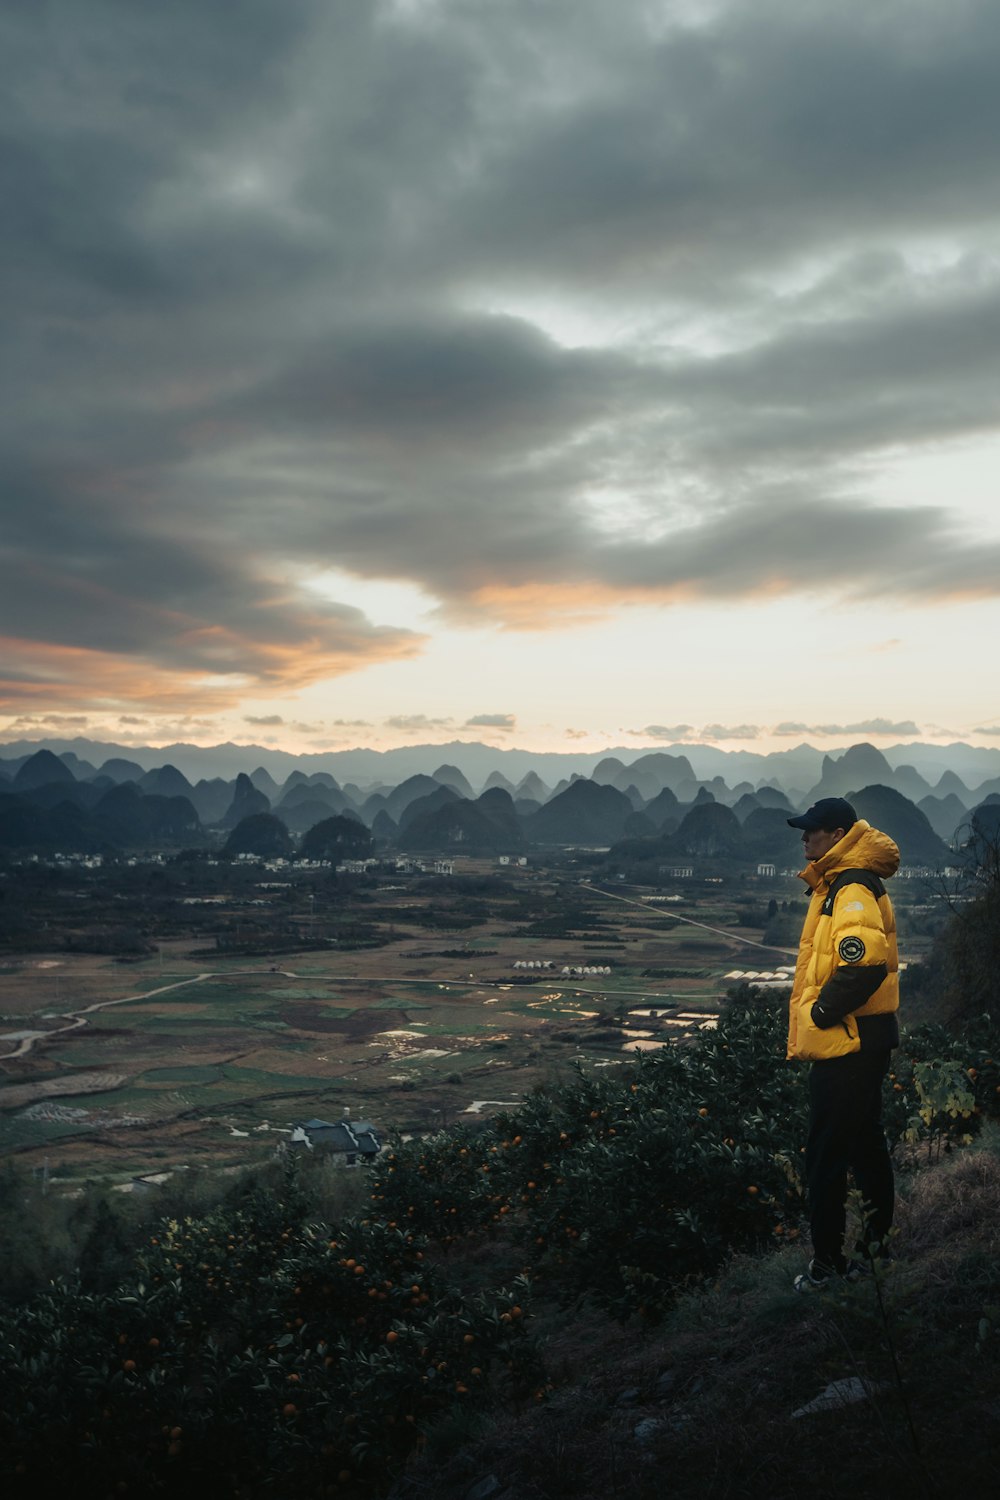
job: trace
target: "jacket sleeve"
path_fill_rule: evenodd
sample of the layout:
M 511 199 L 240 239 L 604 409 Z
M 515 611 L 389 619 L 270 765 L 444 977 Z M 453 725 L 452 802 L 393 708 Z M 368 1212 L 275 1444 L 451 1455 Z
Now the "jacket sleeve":
M 888 976 L 888 945 L 883 918 L 875 896 L 865 886 L 850 884 L 837 893 L 830 921 L 832 946 L 839 965 L 819 994 L 811 1012 L 813 1023 L 822 1029 L 838 1024 L 844 1017 L 864 1006 Z

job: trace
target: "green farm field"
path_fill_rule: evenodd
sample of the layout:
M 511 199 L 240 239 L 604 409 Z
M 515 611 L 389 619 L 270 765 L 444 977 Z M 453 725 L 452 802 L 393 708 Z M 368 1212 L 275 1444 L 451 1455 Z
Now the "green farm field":
M 127 1177 L 139 1171 L 256 1159 L 269 1154 L 295 1123 L 310 1117 L 369 1117 L 385 1130 L 426 1131 L 478 1113 L 484 1102 L 511 1101 L 573 1068 L 616 1068 L 638 1047 L 670 1045 L 717 1011 L 727 971 L 782 961 L 776 953 L 753 950 L 761 929 L 710 931 L 691 923 L 725 927 L 736 917 L 732 902 L 710 891 L 684 903 L 683 914 L 643 905 L 636 890 L 606 898 L 593 889 L 547 887 L 536 874 L 530 899 L 481 901 L 475 924 L 463 919 L 448 931 L 448 901 L 434 896 L 433 922 L 417 920 L 432 898 L 378 893 L 379 945 L 351 952 L 312 951 L 243 957 L 208 952 L 175 935 L 137 963 L 57 950 L 6 963 L 0 986 L 0 1148 L 67 1177 Z M 524 935 L 529 909 L 543 912 L 555 935 Z M 601 976 L 563 974 L 573 965 L 611 967 Z M 87 1088 L 73 1092 L 74 1078 L 86 1074 Z M 514 966 L 530 962 L 550 967 L 530 971 Z M 461 890 L 449 899 L 458 914 Z M 103 1071 L 109 1086 L 94 1085 Z

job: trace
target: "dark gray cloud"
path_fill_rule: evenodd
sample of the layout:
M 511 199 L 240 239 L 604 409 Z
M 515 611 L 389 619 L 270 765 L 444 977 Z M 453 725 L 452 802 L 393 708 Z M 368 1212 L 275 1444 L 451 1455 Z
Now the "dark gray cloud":
M 696 737 L 696 730 L 690 724 L 682 724 L 671 726 L 652 724 L 639 729 L 626 730 L 629 734 L 645 738 L 651 738 L 667 742 L 688 740 Z
M 769 733 L 780 736 L 794 736 L 804 734 L 823 736 L 839 736 L 851 734 L 870 734 L 882 736 L 915 736 L 921 733 L 920 727 L 913 721 L 893 721 L 883 718 L 873 718 L 846 724 L 810 724 L 785 721 L 773 727 Z
M 762 732 L 760 726 L 752 724 L 725 725 L 714 723 L 703 727 L 700 733 L 703 738 L 710 741 L 717 741 L 729 739 L 744 740 L 757 738 Z
M 468 728 L 482 727 L 495 729 L 504 732 L 512 732 L 516 727 L 516 715 L 508 713 L 485 713 L 475 715 L 466 720 L 463 727 Z
M 454 722 L 451 718 L 439 718 L 429 717 L 420 713 L 405 715 L 394 715 L 385 720 L 386 727 L 407 732 L 419 732 L 451 727 Z
M 652 724 L 640 729 L 626 730 L 631 735 L 676 744 L 714 742 L 730 740 L 754 740 L 767 731 L 758 725 L 745 723 L 732 725 L 713 723 L 697 728 L 687 724 L 668 726 Z
M 684 743 L 718 742 L 728 740 L 751 740 L 766 736 L 789 737 L 807 735 L 822 737 L 836 737 L 848 735 L 903 736 L 918 736 L 922 729 L 912 721 L 893 721 L 883 718 L 872 718 L 851 723 L 812 723 L 784 721 L 775 725 L 762 725 L 746 723 L 728 725 L 717 723 L 707 724 L 697 728 L 688 724 L 669 726 L 653 724 L 626 732 L 632 735 L 664 742 Z M 978 729 L 975 733 L 990 733 L 995 731 Z
M 419 635 L 375 626 L 358 610 L 310 592 L 309 577 L 328 568 L 422 583 L 453 621 L 490 615 L 516 627 L 640 598 L 734 598 L 790 592 L 930 601 L 997 594 L 1000 544 L 972 534 L 953 506 L 876 505 L 865 487 L 873 456 L 996 432 L 1000 358 L 998 174 L 1000 10 L 988 0 L 874 0 L 861 14 L 827 0 L 764 0 L 705 8 L 596 0 L 421 0 L 296 0 L 140 7 L 123 0 L 9 6 L 0 18 L 0 131 L 9 144 L 1 268 L 10 299 L 0 425 L 5 526 L 0 545 L 0 634 L 10 641 L 0 701 L 27 707 L 36 686 L 88 675 L 105 702 L 159 700 L 163 685 L 209 679 L 216 697 L 291 687 L 422 647 Z M 848 565 L 830 569 L 830 528 Z
M 830 4 L 781 1 L 716 7 L 714 18 L 686 27 L 683 7 L 606 6 L 568 0 L 560 4 L 507 4 L 501 18 L 463 36 L 482 73 L 517 75 L 520 108 L 514 120 L 482 137 L 473 189 L 462 194 L 466 215 L 501 275 L 519 250 L 529 277 L 546 255 L 597 278 L 621 272 L 631 286 L 637 274 L 705 277 L 698 260 L 729 268 L 778 254 L 792 259 L 803 244 L 850 243 L 860 226 L 926 229 L 928 211 L 981 223 L 989 214 L 980 191 L 983 176 L 997 171 L 987 132 L 1000 122 L 993 70 L 1000 34 L 997 13 L 985 4 L 965 4 L 946 16 L 928 0 L 894 0 L 869 6 L 863 19 Z M 480 115 L 495 123 L 506 102 L 497 88 L 480 96 Z M 972 169 L 955 177 L 955 163 L 961 154 Z

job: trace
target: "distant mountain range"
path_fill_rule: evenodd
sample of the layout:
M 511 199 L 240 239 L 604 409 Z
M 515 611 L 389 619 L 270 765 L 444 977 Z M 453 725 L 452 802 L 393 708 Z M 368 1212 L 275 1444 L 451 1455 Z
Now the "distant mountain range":
M 898 839 L 907 864 L 937 867 L 949 861 L 948 843 L 990 804 L 1000 804 L 1000 777 L 961 777 L 951 765 L 931 780 L 912 760 L 894 764 L 871 744 L 857 744 L 838 754 L 757 756 L 758 768 L 772 774 L 729 781 L 719 771 L 707 776 L 694 747 L 642 753 L 625 761 L 622 755 L 547 757 L 495 764 L 500 752 L 473 747 L 484 759 L 477 770 L 454 744 L 448 761 L 441 762 L 442 746 L 414 747 L 437 767 L 388 781 L 390 751 L 380 758 L 383 780 L 342 782 L 308 757 L 224 775 L 203 776 L 194 781 L 160 751 L 125 752 L 121 746 L 91 746 L 117 752 L 103 759 L 83 757 L 84 741 L 58 753 L 47 745 L 0 761 L 0 850 L 90 852 L 222 843 L 259 840 L 266 849 L 291 849 L 296 838 L 318 847 L 379 847 L 404 851 L 512 852 L 533 846 L 616 846 L 626 842 L 635 861 L 731 858 L 791 863 L 797 856 L 797 836 L 786 826 L 789 813 L 823 796 L 851 796 L 861 815 Z M 230 746 L 199 752 L 219 769 Z M 731 776 L 748 768 L 743 754 L 727 765 Z M 802 779 L 781 784 L 774 762 Z M 547 781 L 568 763 L 588 767 Z M 989 750 L 977 769 L 991 769 Z
M 488 746 L 478 742 L 454 741 L 443 744 L 420 744 L 381 752 L 367 748 L 299 754 L 253 745 L 224 744 L 207 747 L 178 743 L 158 748 L 124 746 L 82 738 L 47 738 L 0 743 L 0 773 L 10 777 L 38 749 L 50 750 L 74 769 L 76 760 L 88 764 L 93 775 L 110 760 L 126 761 L 147 771 L 170 764 L 193 784 L 204 777 L 231 780 L 241 771 L 249 775 L 262 768 L 280 785 L 297 769 L 306 777 L 325 771 L 342 784 L 351 781 L 364 788 L 382 784 L 394 787 L 414 774 L 433 775 L 445 766 L 466 779 L 470 789 L 483 790 L 495 772 L 503 785 L 517 786 L 531 770 L 550 788 L 575 775 L 591 778 L 606 763 L 627 767 L 668 757 L 685 761 L 692 776 L 703 782 L 720 776 L 731 788 L 741 782 L 778 784 L 784 791 L 806 792 L 823 779 L 824 766 L 863 752 L 874 770 L 914 768 L 930 792 L 947 772 L 952 772 L 971 793 L 984 783 L 1000 776 L 1000 749 L 976 747 L 960 742 L 944 746 L 919 743 L 897 744 L 881 752 L 871 745 L 845 747 L 824 753 L 806 743 L 778 752 L 726 751 L 710 745 L 675 744 L 653 751 L 617 747 L 599 753 L 543 752 Z M 613 779 L 598 773 L 600 781 Z

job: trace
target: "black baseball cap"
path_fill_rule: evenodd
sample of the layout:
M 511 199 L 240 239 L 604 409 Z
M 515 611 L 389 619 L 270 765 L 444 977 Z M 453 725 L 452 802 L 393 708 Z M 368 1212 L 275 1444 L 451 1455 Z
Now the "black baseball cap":
M 841 828 L 846 832 L 857 822 L 857 815 L 854 808 L 846 799 L 834 797 L 820 799 L 803 813 L 787 820 L 788 826 L 801 829 L 807 832 L 813 832 L 818 830 L 831 831 Z

